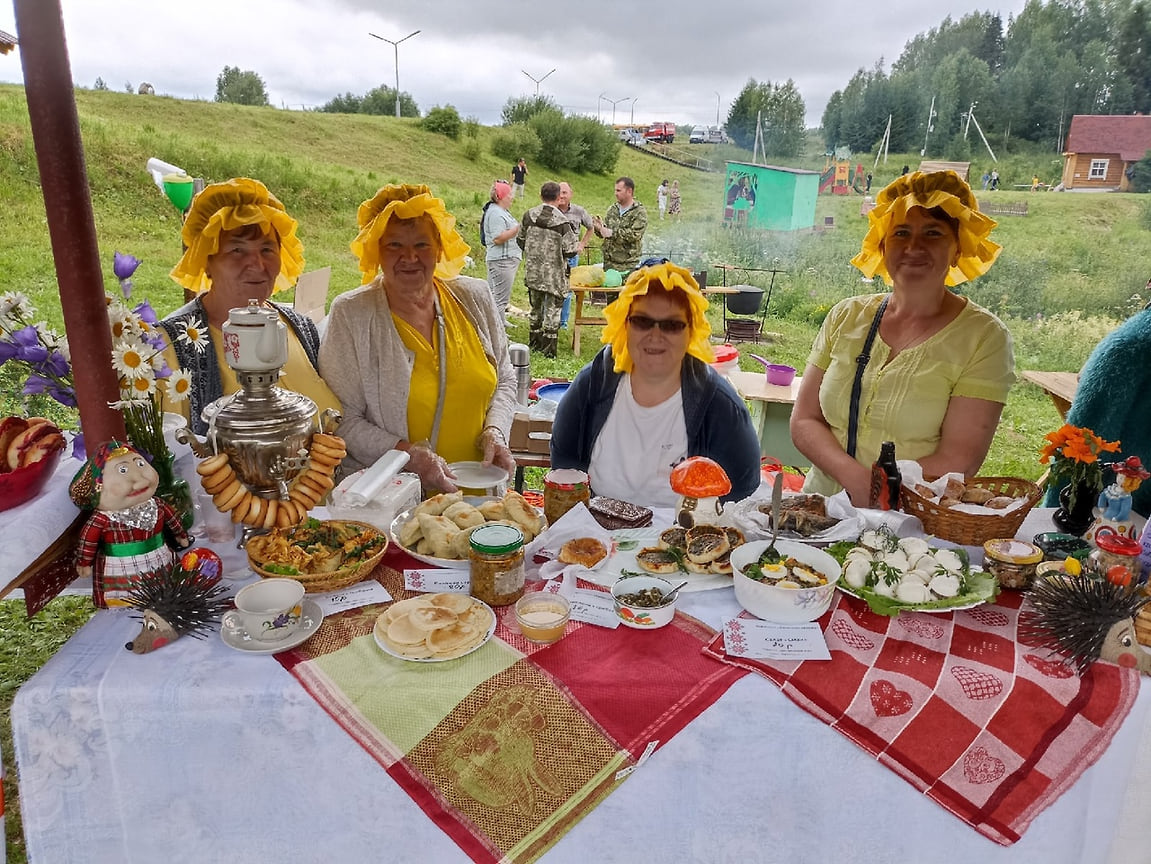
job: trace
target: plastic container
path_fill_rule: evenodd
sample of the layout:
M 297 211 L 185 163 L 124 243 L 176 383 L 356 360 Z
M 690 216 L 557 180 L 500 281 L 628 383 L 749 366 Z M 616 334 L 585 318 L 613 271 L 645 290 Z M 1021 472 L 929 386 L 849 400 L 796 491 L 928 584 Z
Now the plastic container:
M 519 600 L 524 595 L 525 577 L 524 535 L 519 529 L 508 525 L 486 524 L 475 528 L 470 535 L 470 565 L 471 595 L 491 606 L 506 606 Z
M 1142 550 L 1139 543 L 1117 533 L 1106 526 L 1098 531 L 1095 538 L 1096 548 L 1087 557 L 1087 569 L 1094 575 L 1125 587 L 1133 588 L 1137 585 L 1140 571 L 1138 560 Z
M 1033 542 L 1044 552 L 1044 560 L 1061 562 L 1068 557 L 1073 557 L 1083 561 L 1091 550 L 1091 544 L 1079 536 L 1057 532 L 1044 532 L 1033 536 Z
M 720 346 L 715 346 L 714 351 L 716 357 L 715 361 L 710 364 L 715 371 L 722 376 L 726 376 L 732 372 L 739 370 L 739 355 L 738 350 L 728 343 Z
M 1035 579 L 1038 565 L 1043 559 L 1045 553 L 1037 546 L 1029 542 L 1012 539 L 993 539 L 984 542 L 984 568 L 996 576 L 1002 587 L 1018 590 L 1026 590 Z
M 537 389 L 536 394 L 539 400 L 548 400 L 559 403 L 570 386 L 570 382 L 559 382 L 543 385 Z
M 781 364 L 768 364 L 766 367 L 766 377 L 769 384 L 780 386 L 790 386 L 796 375 L 796 369 L 792 366 Z

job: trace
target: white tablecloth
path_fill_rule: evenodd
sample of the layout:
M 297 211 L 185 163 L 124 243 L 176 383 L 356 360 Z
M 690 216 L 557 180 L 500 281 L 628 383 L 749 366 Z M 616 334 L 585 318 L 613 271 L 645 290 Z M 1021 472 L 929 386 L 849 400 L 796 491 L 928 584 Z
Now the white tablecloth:
M 150 655 L 135 656 L 123 648 L 137 627 L 126 612 L 100 612 L 18 692 L 12 712 L 28 861 L 61 864 L 188 862 L 461 862 L 469 860 L 272 657 L 234 653 L 214 634 L 204 642 L 186 637 Z M 541 859 L 547 864 L 680 861 L 721 862 L 1064 862 L 1127 864 L 1151 861 L 1146 824 L 1151 808 L 1151 688 L 1143 687 L 1133 710 L 1104 756 L 1009 849 L 985 839 L 835 732 L 791 703 L 775 686 L 755 674 L 747 676 L 661 749 Z M 716 627 L 739 611 L 730 588 L 682 596 L 682 609 Z M 637 846 L 630 828 L 638 820 L 660 826 Z

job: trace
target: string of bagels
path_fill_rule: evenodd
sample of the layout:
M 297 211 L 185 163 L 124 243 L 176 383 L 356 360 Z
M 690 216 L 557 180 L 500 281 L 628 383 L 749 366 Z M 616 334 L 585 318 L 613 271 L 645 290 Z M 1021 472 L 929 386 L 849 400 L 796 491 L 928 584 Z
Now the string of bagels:
M 218 511 L 230 513 L 233 522 L 264 529 L 292 527 L 304 521 L 310 509 L 318 505 L 335 485 L 334 476 L 337 468 L 347 453 L 345 442 L 339 436 L 316 431 L 312 436 L 306 466 L 290 482 L 288 499 L 268 499 L 252 492 L 235 472 L 226 453 L 220 453 L 203 460 L 196 468 L 202 486 L 211 496 Z

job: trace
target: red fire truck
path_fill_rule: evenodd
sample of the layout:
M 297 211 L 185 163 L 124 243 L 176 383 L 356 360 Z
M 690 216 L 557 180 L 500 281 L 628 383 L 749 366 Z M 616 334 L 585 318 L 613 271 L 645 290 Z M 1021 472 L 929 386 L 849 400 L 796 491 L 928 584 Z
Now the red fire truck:
M 666 122 L 658 122 L 650 125 L 644 135 L 645 140 L 649 142 L 666 143 L 670 143 L 674 142 L 676 128 L 674 123 Z

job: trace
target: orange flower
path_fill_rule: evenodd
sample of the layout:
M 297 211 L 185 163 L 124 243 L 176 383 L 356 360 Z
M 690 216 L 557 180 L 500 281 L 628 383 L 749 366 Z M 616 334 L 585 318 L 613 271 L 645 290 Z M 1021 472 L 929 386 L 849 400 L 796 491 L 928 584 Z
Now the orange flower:
M 1046 442 L 1039 451 L 1041 464 L 1051 463 L 1051 474 L 1054 481 L 1074 486 L 1083 485 L 1103 489 L 1103 466 L 1099 459 L 1099 454 L 1105 452 L 1117 452 L 1121 446 L 1119 441 L 1110 442 L 1103 439 L 1088 428 L 1065 424 L 1058 429 L 1044 436 Z

